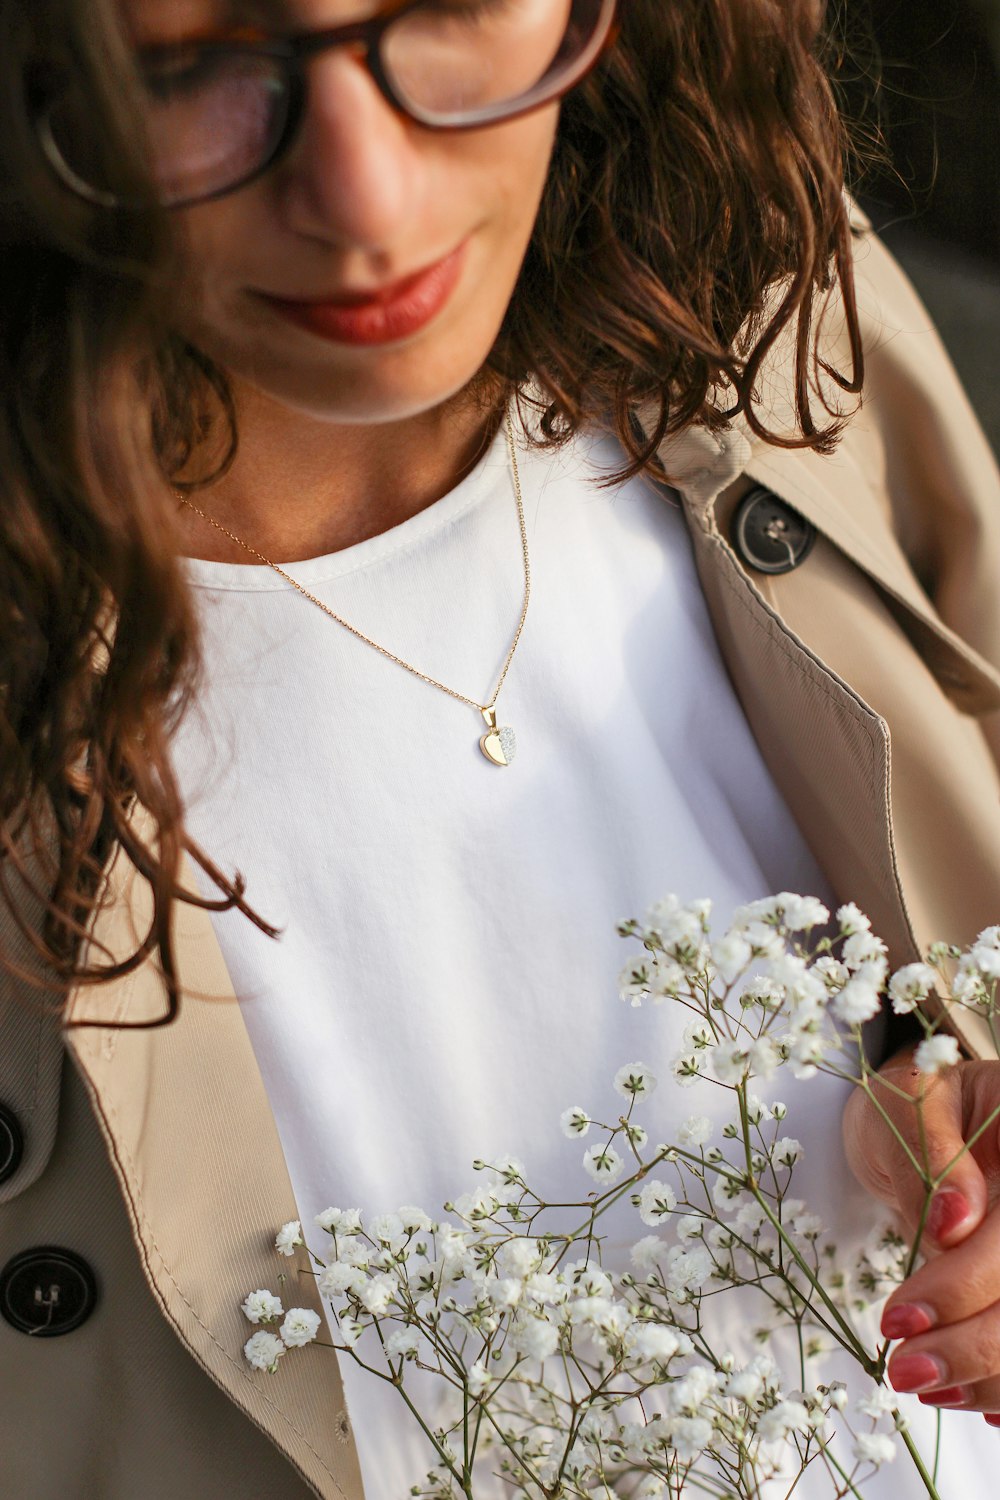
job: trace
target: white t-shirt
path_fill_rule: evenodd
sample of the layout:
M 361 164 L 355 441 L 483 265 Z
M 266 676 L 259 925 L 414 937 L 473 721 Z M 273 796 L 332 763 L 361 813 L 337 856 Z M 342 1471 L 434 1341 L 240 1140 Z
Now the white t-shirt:
M 192 833 L 223 866 L 248 876 L 248 900 L 284 933 L 275 943 L 233 912 L 214 919 L 280 1132 L 304 1227 L 329 1203 L 375 1214 L 415 1203 L 440 1216 L 443 1203 L 477 1184 L 470 1162 L 512 1152 L 527 1164 L 531 1184 L 551 1197 L 583 1199 L 593 1185 L 580 1166 L 586 1144 L 563 1138 L 558 1115 L 572 1104 L 613 1119 L 621 1106 L 610 1080 L 621 1063 L 643 1060 L 665 1077 L 686 1020 L 666 1008 L 627 1009 L 617 996 L 617 976 L 630 951 L 615 926 L 667 893 L 713 900 L 721 922 L 742 902 L 784 889 L 825 897 L 825 883 L 763 762 L 717 652 L 679 508 L 645 479 L 606 489 L 591 482 L 623 462 L 612 440 L 584 434 L 560 452 L 519 451 L 533 587 L 526 627 L 498 703 L 498 719 L 517 731 L 517 759 L 501 770 L 480 754 L 481 715 L 378 655 L 265 568 L 190 561 L 205 630 L 206 686 L 175 747 Z M 521 547 L 504 433 L 472 474 L 447 497 L 381 536 L 289 569 L 302 584 L 381 645 L 458 692 L 488 702 L 509 648 L 523 599 Z M 877 1211 L 848 1180 L 838 1133 L 844 1090 L 826 1081 L 780 1088 L 807 1153 L 798 1192 L 848 1239 L 875 1222 Z M 422 1437 L 394 1391 L 344 1359 L 343 1374 L 369 1500 L 402 1500 L 430 1462 Z M 720 1113 L 716 1097 L 664 1086 L 645 1109 L 653 1139 L 664 1139 L 691 1112 Z M 626 1203 L 611 1226 L 605 1262 L 624 1266 L 628 1246 L 648 1231 Z M 899 1461 L 865 1493 L 903 1500 L 924 1492 Z M 828 1494 L 820 1475 L 795 1492 L 805 1500 Z M 963 1447 L 971 1463 L 972 1418 L 964 1418 Z M 972 1443 L 996 1442 L 982 1424 Z

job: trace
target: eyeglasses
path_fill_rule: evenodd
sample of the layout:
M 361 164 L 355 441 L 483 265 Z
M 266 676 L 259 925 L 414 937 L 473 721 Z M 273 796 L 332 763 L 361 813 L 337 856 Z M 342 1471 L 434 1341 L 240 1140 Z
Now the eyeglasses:
M 218 198 L 248 184 L 270 168 L 291 148 L 307 110 L 307 62 L 329 48 L 348 47 L 362 60 L 385 99 L 395 110 L 424 128 L 436 131 L 469 131 L 519 117 L 563 97 L 587 75 L 616 37 L 616 0 L 396 0 L 390 10 L 368 20 L 286 38 L 210 38 L 140 49 L 136 54 L 149 169 L 159 203 L 174 208 Z M 87 101 L 80 84 L 67 83 L 44 100 L 34 123 L 47 160 L 64 184 L 79 196 L 102 206 L 129 206 L 129 201 L 111 189 L 105 146 L 93 138 Z

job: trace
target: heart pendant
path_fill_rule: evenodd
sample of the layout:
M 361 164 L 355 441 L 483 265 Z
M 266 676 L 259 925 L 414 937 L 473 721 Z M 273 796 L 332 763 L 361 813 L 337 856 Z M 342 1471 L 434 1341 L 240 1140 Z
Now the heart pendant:
M 513 729 L 509 726 L 497 726 L 495 709 L 482 709 L 483 716 L 489 728 L 488 733 L 482 736 L 479 743 L 483 755 L 492 763 L 501 767 L 510 765 L 516 756 L 516 737 Z

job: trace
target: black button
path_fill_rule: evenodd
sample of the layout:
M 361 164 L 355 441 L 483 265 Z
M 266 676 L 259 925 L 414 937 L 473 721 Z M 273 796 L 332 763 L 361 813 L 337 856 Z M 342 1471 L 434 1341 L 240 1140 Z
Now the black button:
M 80 1327 L 95 1309 L 98 1295 L 96 1279 L 89 1265 L 74 1251 L 50 1246 L 29 1249 L 12 1258 L 0 1273 L 0 1315 L 17 1330 L 35 1337 L 53 1337 L 68 1333 Z
M 813 547 L 816 536 L 816 529 L 796 511 L 764 487 L 756 487 L 742 500 L 734 516 L 732 530 L 732 542 L 737 553 L 746 565 L 759 572 L 770 574 L 783 574 L 791 571 L 803 562 Z
M 0 1185 L 9 1180 L 17 1170 L 23 1156 L 24 1138 L 18 1118 L 7 1106 L 0 1102 Z

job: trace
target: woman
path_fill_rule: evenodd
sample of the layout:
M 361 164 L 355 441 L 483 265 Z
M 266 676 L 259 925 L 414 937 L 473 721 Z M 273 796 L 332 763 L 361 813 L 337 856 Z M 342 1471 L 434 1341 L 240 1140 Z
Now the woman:
M 817 7 L 679 0 L 466 0 L 381 6 L 338 0 L 28 0 L 5 7 L 3 409 L 5 981 L 0 1060 L 6 1162 L 0 1234 L 5 1493 L 36 1496 L 397 1495 L 423 1457 L 374 1384 L 337 1360 L 312 1346 L 268 1382 L 242 1363 L 241 1296 L 274 1280 L 273 1229 L 337 1196 L 373 1211 L 457 1192 L 473 1156 L 514 1148 L 545 1172 L 549 1122 L 582 1090 L 598 1091 L 624 1055 L 669 1055 L 677 1040 L 661 1015 L 624 1024 L 612 1002 L 617 919 L 671 888 L 727 908 L 773 889 L 800 889 L 865 906 L 899 964 L 935 937 L 966 941 L 1000 913 L 998 777 L 989 744 L 1000 699 L 1000 625 L 992 579 L 998 482 L 984 443 L 927 320 L 883 250 L 843 206 L 843 135 L 816 55 Z M 953 1172 L 934 1212 L 940 1254 L 892 1298 L 893 1381 L 930 1404 L 1000 1412 L 991 1136 Z M 997 1063 L 968 1061 L 944 1078 L 933 1099 L 930 1151 L 943 1168 L 998 1094 Z M 838 1224 L 871 1222 L 872 1200 L 847 1184 L 834 1091 L 812 1126 L 817 1192 Z M 851 1104 L 848 1141 L 869 1187 L 912 1214 L 918 1190 L 892 1162 L 885 1128 Z M 944 1493 L 983 1493 L 991 1434 L 968 1416 L 947 1418 Z M 64 1003 L 40 1014 L 37 988 L 62 983 Z M 892 1495 L 924 1493 L 897 1465 Z M 294 1301 L 316 1296 L 303 1263 Z

